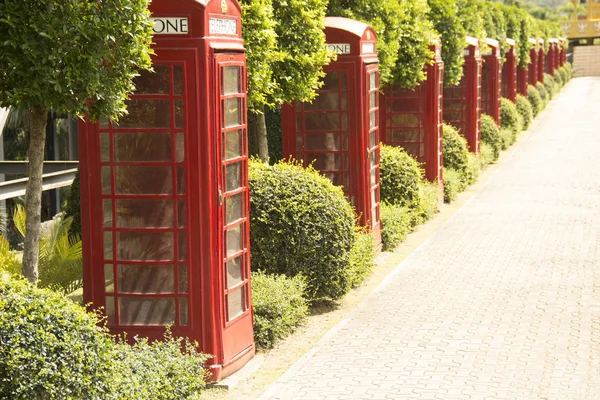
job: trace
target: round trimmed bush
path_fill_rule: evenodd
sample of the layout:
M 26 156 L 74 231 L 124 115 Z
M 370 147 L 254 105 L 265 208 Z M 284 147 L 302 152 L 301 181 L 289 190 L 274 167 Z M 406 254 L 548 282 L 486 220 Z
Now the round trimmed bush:
M 331 181 L 312 168 L 304 168 L 294 162 L 280 161 L 272 166 L 253 159 L 249 164 L 250 210 L 250 236 L 253 268 L 271 274 L 283 274 L 289 277 L 304 275 L 307 283 L 307 300 L 312 301 L 320 298 L 337 299 L 343 296 L 349 289 L 347 272 L 350 251 L 354 243 L 355 237 L 353 232 L 355 215 L 341 188 L 333 185 Z
M 412 230 L 413 226 L 413 218 L 411 210 L 403 206 L 384 203 L 381 203 L 381 214 L 382 230 L 381 232 L 383 248 L 384 251 L 393 251 L 406 237 Z
M 565 82 L 564 81 L 559 69 L 558 68 L 555 72 L 554 76 L 554 80 L 556 84 L 557 90 L 563 87 Z
M 360 285 L 372 271 L 374 264 L 375 253 L 374 236 L 363 227 L 355 227 L 355 241 L 350 253 L 349 265 L 346 271 L 350 287 L 354 288 Z
M 523 130 L 527 130 L 530 126 L 533 118 L 533 113 L 532 106 L 528 99 L 524 95 L 518 94 L 516 98 L 516 105 L 517 111 L 519 115 L 520 120 L 520 124 Z
M 543 83 L 539 82 L 536 85 L 536 87 L 539 92 L 540 96 L 542 100 L 542 109 L 545 108 L 545 107 L 550 99 L 549 94 L 546 88 Z
M 493 150 L 493 161 L 498 159 L 503 146 L 502 145 L 502 140 L 500 136 L 500 131 L 494 120 L 491 116 L 482 113 L 480 123 L 481 141 L 491 146 Z
M 257 346 L 263 348 L 272 348 L 276 342 L 284 338 L 293 332 L 295 328 L 304 322 L 308 314 L 308 304 L 304 296 L 306 285 L 304 277 L 298 276 L 290 278 L 283 275 L 270 275 L 260 271 L 254 271 L 251 276 L 252 282 L 252 299 L 254 323 L 254 339 Z
M 444 124 L 443 127 L 443 164 L 444 168 L 449 168 L 453 169 L 461 174 L 465 173 L 468 167 L 468 145 L 466 140 L 452 125 Z
M 540 92 L 537 87 L 532 85 L 528 85 L 528 93 L 527 98 L 530 103 L 531 107 L 532 107 L 533 117 L 537 116 L 542 110 L 544 105 L 543 106 L 543 101 Z
M 512 131 L 515 137 L 519 132 L 520 128 L 519 123 L 519 116 L 516 105 L 511 101 L 505 98 L 501 98 L 501 107 L 500 114 L 501 112 L 500 127 L 502 129 L 508 129 Z
M 6 275 L 0 277 L 0 392 L 3 398 L 16 400 L 43 399 L 99 399 L 110 398 L 112 390 L 111 386 L 114 344 L 104 328 L 98 326 L 98 319 L 96 315 L 86 313 L 84 309 L 62 296 L 49 290 L 36 288 L 24 281 L 11 279 Z
M 467 186 L 466 182 L 462 179 L 459 172 L 451 168 L 444 168 L 444 203 L 451 203 L 456 198 L 457 194 L 465 190 Z
M 410 156 L 405 150 L 400 147 L 390 146 L 382 144 L 380 148 L 380 197 L 382 202 L 407 207 L 411 209 L 416 209 L 420 203 L 420 196 L 419 185 L 422 179 L 423 173 L 417 160 Z
M 546 73 L 545 75 L 544 73 L 544 86 L 548 94 L 548 100 L 553 99 L 556 94 L 558 90 L 556 82 L 552 75 Z
M 563 66 L 558 69 L 558 72 L 561 77 L 562 85 L 564 86 L 569 80 L 568 72 L 564 66 Z

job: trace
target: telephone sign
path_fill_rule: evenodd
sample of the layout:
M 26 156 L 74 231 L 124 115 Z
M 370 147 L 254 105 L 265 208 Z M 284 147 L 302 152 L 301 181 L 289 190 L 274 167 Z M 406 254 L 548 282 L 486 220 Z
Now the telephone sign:
M 183 17 L 182 18 L 177 17 L 173 18 L 151 18 L 154 24 L 153 28 L 153 32 L 155 35 L 164 34 L 188 34 L 189 30 L 188 19 Z

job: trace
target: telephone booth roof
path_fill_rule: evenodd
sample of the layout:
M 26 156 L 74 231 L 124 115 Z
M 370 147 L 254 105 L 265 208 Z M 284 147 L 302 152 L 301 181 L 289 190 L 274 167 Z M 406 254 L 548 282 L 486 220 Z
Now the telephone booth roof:
M 362 22 L 342 17 L 326 17 L 324 21 L 325 27 L 325 31 L 328 47 L 344 45 L 343 41 L 350 41 L 350 49 L 343 49 L 329 48 L 334 52 L 338 53 L 338 57 L 349 56 L 361 56 L 369 58 L 370 61 L 377 62 L 376 49 L 376 34 L 374 29 L 369 25 Z
M 500 46 L 498 41 L 494 39 L 488 38 L 486 38 L 486 42 L 487 46 L 492 50 L 488 50 L 486 54 L 488 55 L 492 55 L 498 58 L 500 58 L 501 57 L 500 52 Z
M 511 47 L 516 47 L 516 42 L 515 40 L 511 38 L 507 38 L 506 40 L 506 44 L 507 44 Z
M 467 47 L 468 46 L 479 47 L 479 43 L 478 39 L 470 36 L 466 36 Z

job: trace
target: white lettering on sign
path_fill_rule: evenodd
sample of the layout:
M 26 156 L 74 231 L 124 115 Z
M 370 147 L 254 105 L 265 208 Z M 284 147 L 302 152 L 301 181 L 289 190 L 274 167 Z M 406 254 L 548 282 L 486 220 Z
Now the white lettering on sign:
M 217 18 L 209 18 L 209 34 L 220 34 L 237 35 L 237 20 L 233 19 Z
M 183 17 L 167 18 L 161 18 L 151 18 L 154 24 L 153 29 L 153 34 L 188 34 L 189 30 L 188 19 Z
M 373 43 L 363 43 L 362 46 L 362 54 L 366 54 L 375 53 L 375 44 Z
M 327 46 L 328 50 L 336 54 L 350 54 L 351 52 L 351 47 L 349 43 L 333 43 L 329 44 L 328 42 Z

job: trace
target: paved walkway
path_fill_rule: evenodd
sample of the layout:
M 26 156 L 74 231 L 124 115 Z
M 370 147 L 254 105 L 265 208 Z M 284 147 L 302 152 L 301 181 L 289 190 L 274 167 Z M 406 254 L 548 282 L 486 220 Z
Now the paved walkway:
M 402 263 L 381 285 L 263 395 L 265 399 L 530 399 L 600 400 L 600 78 L 580 78 L 571 82 L 558 99 L 552 101 L 536 125 L 477 194 Z

